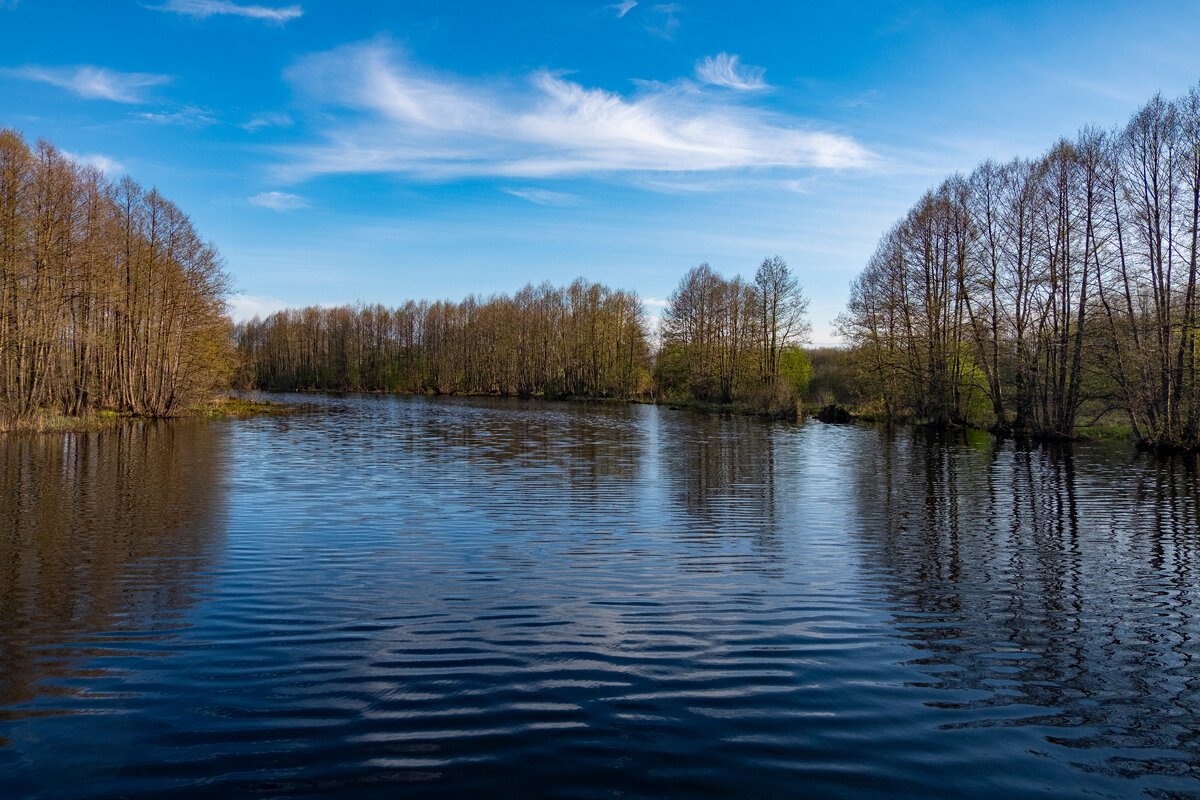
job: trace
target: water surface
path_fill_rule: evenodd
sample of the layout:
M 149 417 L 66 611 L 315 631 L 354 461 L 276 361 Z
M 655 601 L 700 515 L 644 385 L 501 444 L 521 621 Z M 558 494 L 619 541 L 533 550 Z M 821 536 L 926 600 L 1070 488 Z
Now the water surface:
M 0 794 L 6 797 L 186 796 L 923 797 L 1200 797 L 1200 484 L 1191 464 L 1145 458 L 1120 445 L 1031 450 L 991 440 L 842 426 L 774 424 L 646 407 L 362 397 L 325 399 L 323 412 L 282 418 L 138 425 L 99 434 L 5 438 L 0 446 Z

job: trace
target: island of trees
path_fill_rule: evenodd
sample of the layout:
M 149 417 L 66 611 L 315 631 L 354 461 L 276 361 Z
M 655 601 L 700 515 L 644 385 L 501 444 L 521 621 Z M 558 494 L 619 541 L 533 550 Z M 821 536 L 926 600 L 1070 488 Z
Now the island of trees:
M 229 285 L 215 249 L 198 237 L 185 213 L 155 191 L 146 192 L 129 178 L 113 183 L 96 169 L 80 166 L 44 141 L 30 148 L 15 131 L 0 129 L 0 426 L 13 427 L 46 410 L 72 416 L 102 410 L 167 417 L 227 385 L 235 356 L 224 301 Z
M 854 284 L 840 330 L 854 353 L 856 399 L 887 417 L 912 417 L 938 425 L 977 424 L 1002 432 L 1052 438 L 1073 436 L 1081 423 L 1119 414 L 1139 441 L 1153 447 L 1194 448 L 1200 445 L 1200 385 L 1197 381 L 1198 233 L 1200 218 L 1200 87 L 1173 102 L 1156 95 L 1116 131 L 1085 129 L 1072 140 L 1060 140 L 1038 159 L 983 163 L 969 175 L 953 175 L 925 195 L 881 240 L 875 253 Z

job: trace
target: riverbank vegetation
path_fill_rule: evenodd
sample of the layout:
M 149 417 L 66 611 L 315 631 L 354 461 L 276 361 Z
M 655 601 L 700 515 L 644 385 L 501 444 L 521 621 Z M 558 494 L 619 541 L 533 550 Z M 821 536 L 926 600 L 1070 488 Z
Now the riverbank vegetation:
M 409 302 L 400 307 L 364 306 L 286 310 L 239 325 L 236 334 L 243 365 L 242 382 L 248 387 L 272 390 L 313 390 L 638 399 L 660 398 L 675 403 L 730 404 L 760 413 L 790 414 L 808 376 L 808 362 L 798 345 L 807 334 L 806 303 L 797 281 L 781 258 L 766 259 L 752 283 L 721 278 L 705 264 L 688 272 L 669 302 L 661 329 L 661 346 L 655 359 L 648 324 L 638 295 L 580 279 L 565 287 L 529 285 L 517 293 L 452 302 Z
M 198 236 L 186 214 L 156 191 L 147 191 L 128 178 L 113 183 L 96 168 L 81 166 L 44 141 L 31 148 L 14 130 L 0 130 L 0 429 L 33 428 L 65 424 L 54 420 L 75 419 L 80 425 L 122 414 L 156 417 L 172 416 L 209 398 L 219 387 L 227 387 L 235 356 L 223 300 L 229 285 L 216 250 Z
M 938 425 L 983 424 L 999 432 L 1050 438 L 1073 437 L 1083 425 L 1118 420 L 1146 447 L 1186 449 L 1200 447 L 1200 385 L 1198 378 L 1198 235 L 1200 219 L 1200 87 L 1173 102 L 1156 95 L 1116 131 L 1085 129 L 1072 140 L 1059 140 L 1039 159 L 984 163 L 968 175 L 954 175 L 929 192 L 882 238 L 872 259 L 854 282 L 840 331 L 855 352 L 857 393 L 861 403 L 890 418 L 911 417 Z
M 650 392 L 650 350 L 641 302 L 635 294 L 580 280 L 566 287 L 528 286 L 513 295 L 497 295 L 484 299 L 470 297 L 460 302 L 409 302 L 400 307 L 366 306 L 286 310 L 239 325 L 236 336 L 244 367 L 243 384 L 267 390 L 314 390 L 564 397 L 572 396 L 632 398 Z
M 795 415 L 798 402 L 811 376 L 811 365 L 801 346 L 811 332 L 807 317 L 807 302 L 798 281 L 785 262 L 777 256 L 763 260 L 752 281 L 723 278 L 704 263 L 688 272 L 670 297 L 662 321 L 655 371 L 656 392 L 670 401 L 728 405 L 773 416 Z
M 42 408 L 30 415 L 21 418 L 9 417 L 0 418 L 0 433 L 78 433 L 106 430 L 149 417 L 130 412 L 90 409 L 74 414 L 67 414 L 51 409 Z M 280 402 L 220 394 L 187 406 L 175 413 L 173 417 L 195 419 L 225 419 L 268 416 L 288 416 L 308 411 L 311 407 L 301 404 Z

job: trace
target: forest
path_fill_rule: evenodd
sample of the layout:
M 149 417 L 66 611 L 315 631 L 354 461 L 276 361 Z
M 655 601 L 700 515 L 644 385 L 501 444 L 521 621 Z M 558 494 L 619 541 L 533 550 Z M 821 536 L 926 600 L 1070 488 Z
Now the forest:
M 319 390 L 524 396 L 634 397 L 648 390 L 650 352 L 641 302 L 636 295 L 579 279 L 567 287 L 528 286 L 513 295 L 499 295 L 484 299 L 470 297 L 462 301 L 410 302 L 396 308 L 367 306 L 286 310 L 238 326 L 236 335 L 246 372 L 244 381 L 254 387 L 273 390 Z
M 854 282 L 839 331 L 854 353 L 856 399 L 885 417 L 918 419 L 937 425 L 982 425 L 1001 433 L 1050 438 L 1072 437 L 1080 426 L 1102 419 L 1122 419 L 1139 442 L 1151 447 L 1194 448 L 1200 444 L 1200 386 L 1197 382 L 1198 236 L 1200 217 L 1200 86 L 1173 102 L 1156 95 L 1116 130 L 1083 129 L 1074 139 L 1057 141 L 1040 158 L 983 163 L 968 175 L 955 174 L 924 195 L 881 239 L 867 266 Z
M 102 410 L 155 417 L 172 416 L 227 384 L 235 358 L 224 304 L 229 283 L 216 250 L 198 237 L 185 213 L 154 190 L 147 192 L 128 178 L 112 183 L 97 169 L 81 166 L 44 141 L 31 148 L 14 130 L 0 131 L 0 428 L 12 427 L 46 410 L 75 417 Z
M 515 294 L 437 302 L 411 301 L 395 309 L 376 305 L 286 310 L 239 325 L 235 333 L 244 366 L 243 384 L 271 390 L 321 390 L 626 399 L 660 397 L 676 401 L 741 402 L 768 413 L 794 411 L 795 397 L 807 375 L 806 360 L 798 345 L 808 334 L 803 293 L 783 259 L 765 259 L 752 283 L 721 278 L 706 264 L 691 270 L 671 297 L 664 316 L 657 358 L 641 300 L 636 294 L 580 279 L 564 287 L 530 285 Z

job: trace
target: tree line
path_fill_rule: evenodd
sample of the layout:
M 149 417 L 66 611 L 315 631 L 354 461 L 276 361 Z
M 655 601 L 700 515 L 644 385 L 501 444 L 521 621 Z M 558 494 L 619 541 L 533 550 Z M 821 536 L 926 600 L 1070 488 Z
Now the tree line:
M 198 236 L 186 214 L 156 191 L 146 191 L 128 177 L 113 183 L 98 169 L 80 165 L 43 140 L 31 148 L 15 130 L 0 130 L 0 423 L 10 424 L 46 410 L 75 416 L 99 409 L 153 416 L 169 416 L 228 382 L 233 354 L 224 302 L 228 282 L 216 250 Z
M 941 425 L 983 422 L 1000 432 L 1049 437 L 1071 437 L 1081 423 L 1119 413 L 1141 443 L 1158 447 L 1200 446 L 1200 385 L 1197 381 L 1198 239 L 1200 216 L 1200 90 L 1199 86 L 1173 102 L 1157 95 L 1134 113 L 1126 125 L 1113 130 L 1083 129 L 1073 140 L 1061 139 L 1039 158 L 983 163 L 968 175 L 955 174 L 922 197 L 883 237 L 863 272 L 855 279 L 839 331 L 858 353 L 860 391 L 890 417 L 912 416 Z
M 530 285 L 513 295 L 502 294 L 483 299 L 472 296 L 460 302 L 410 302 L 395 308 L 373 305 L 285 310 L 237 326 L 237 339 L 250 385 L 269 390 L 320 390 L 530 396 L 634 397 L 649 389 L 649 348 L 644 313 L 637 295 L 580 279 L 565 287 Z
M 515 294 L 451 301 L 410 301 L 394 309 L 376 305 L 288 309 L 238 325 L 235 334 L 244 363 L 243 383 L 267 390 L 319 390 L 561 397 L 633 398 L 654 396 L 730 403 L 789 379 L 794 384 L 805 363 L 796 343 L 807 335 L 806 302 L 795 277 L 781 258 L 766 259 L 753 283 L 720 278 L 705 264 L 689 272 L 669 301 L 660 332 L 662 345 L 656 357 L 643 304 L 637 294 L 580 279 L 567 286 L 529 285 Z

